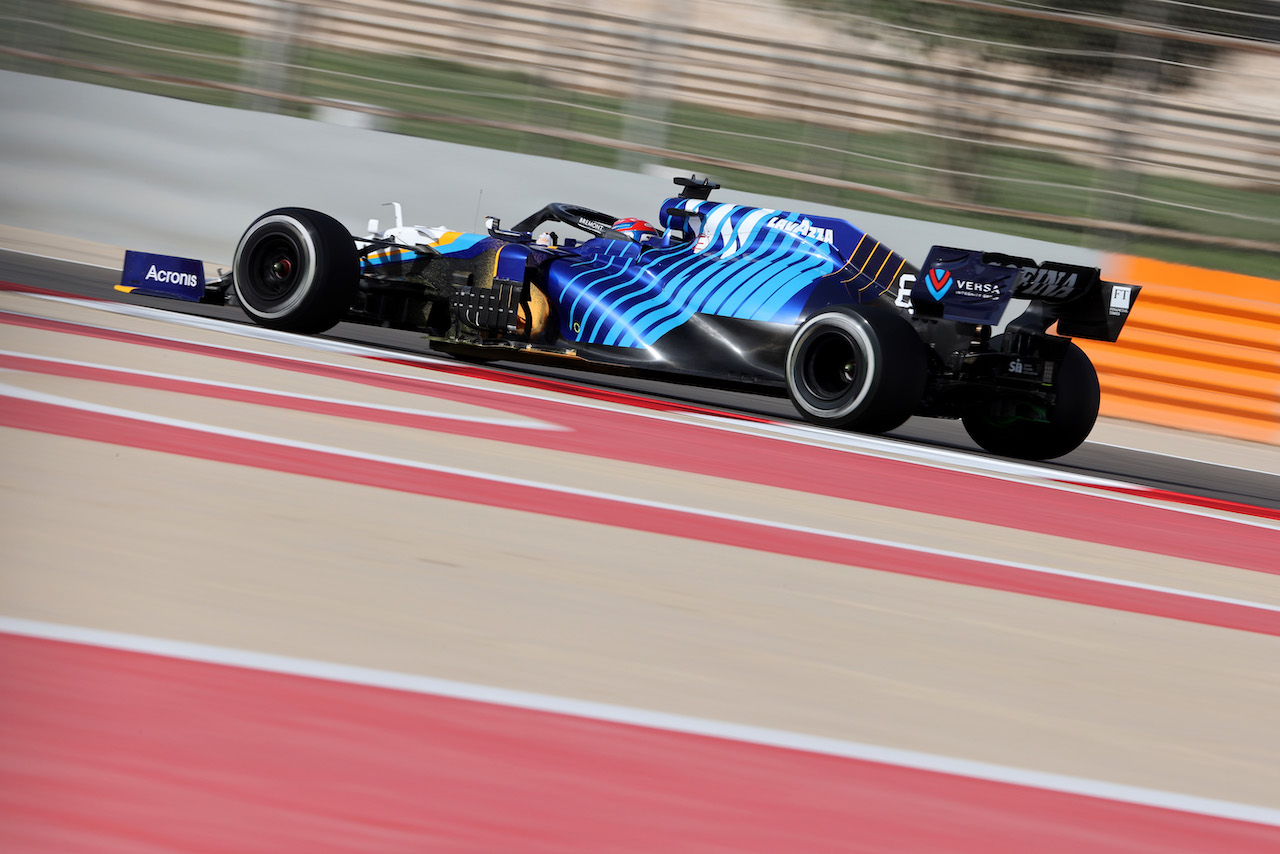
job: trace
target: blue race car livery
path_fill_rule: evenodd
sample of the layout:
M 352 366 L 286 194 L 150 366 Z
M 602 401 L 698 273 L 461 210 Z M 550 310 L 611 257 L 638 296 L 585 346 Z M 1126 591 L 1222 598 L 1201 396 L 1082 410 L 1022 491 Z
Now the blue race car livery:
M 508 229 L 490 217 L 484 234 L 403 225 L 398 204 L 395 227 L 356 238 L 330 216 L 308 209 L 284 208 L 260 216 L 240 238 L 232 272 L 197 289 L 168 283 L 148 257 L 135 260 L 121 290 L 239 304 L 256 324 L 315 335 L 345 320 L 411 330 L 423 335 L 429 348 L 462 357 L 546 363 L 788 396 L 804 418 L 816 424 L 873 433 L 895 429 L 911 416 L 958 418 L 983 449 L 1008 456 L 1040 460 L 1068 453 L 1084 441 L 1098 416 L 1099 388 L 1095 370 L 1071 337 L 1116 341 L 1140 288 L 1102 281 L 1098 269 L 935 245 L 919 268 L 846 220 L 709 200 L 718 185 L 701 178 L 678 178 L 679 194 L 660 203 L 656 227 L 571 204 L 552 203 Z M 1010 321 L 1002 318 L 1014 299 L 1026 301 L 1026 310 Z M 581 233 L 563 240 L 554 230 L 563 226 Z
M 694 241 L 665 238 L 648 247 L 634 242 L 602 241 L 577 261 L 553 269 L 547 283 L 553 302 L 564 307 L 561 334 L 570 341 L 626 347 L 654 347 L 668 333 L 700 314 L 756 322 L 795 325 L 808 306 L 825 299 L 830 304 L 866 301 L 890 290 L 907 262 L 847 223 L 835 219 L 802 217 L 784 212 L 689 200 L 679 207 L 682 217 L 698 217 L 704 221 Z M 836 246 L 854 247 L 846 259 Z

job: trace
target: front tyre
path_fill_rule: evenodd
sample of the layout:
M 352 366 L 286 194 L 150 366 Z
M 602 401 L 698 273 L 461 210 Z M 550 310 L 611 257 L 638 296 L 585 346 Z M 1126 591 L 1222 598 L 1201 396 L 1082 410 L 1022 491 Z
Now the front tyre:
M 244 310 L 257 324 L 274 329 L 309 334 L 323 332 L 339 322 L 355 298 L 360 272 L 360 264 L 353 240 L 347 230 L 336 220 L 322 213 L 300 208 L 282 208 L 266 213 L 252 224 L 241 238 L 235 253 L 233 275 L 235 293 Z
M 788 349 L 785 372 L 790 399 L 806 420 L 817 424 L 871 433 L 884 432 L 898 427 L 910 417 L 921 403 L 928 377 L 926 349 L 908 321 L 894 312 L 871 306 L 835 307 L 810 317 L 795 334 Z
M 1100 408 L 1100 388 L 1096 371 L 1086 354 L 1072 342 L 1057 368 L 1054 386 L 1054 402 L 1047 410 L 1034 408 L 1030 411 L 998 401 L 993 401 L 963 415 L 962 422 L 969 435 L 980 447 L 993 454 L 1031 460 L 1052 459 L 1066 454 L 1080 446 L 1093 429 Z

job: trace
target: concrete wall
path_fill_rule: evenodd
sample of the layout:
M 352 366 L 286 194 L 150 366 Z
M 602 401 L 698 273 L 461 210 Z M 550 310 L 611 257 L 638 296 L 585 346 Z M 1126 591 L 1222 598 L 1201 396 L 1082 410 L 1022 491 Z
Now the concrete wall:
M 656 218 L 659 201 L 675 192 L 669 178 L 397 135 L 342 125 L 218 107 L 44 77 L 0 71 L 0 223 L 120 246 L 229 264 L 237 239 L 254 217 L 276 206 L 303 206 L 329 213 L 360 234 L 372 216 L 391 221 L 390 201 L 402 202 L 407 223 L 472 230 L 481 228 L 484 215 L 498 215 L 509 225 L 550 201 L 574 202 L 612 213 Z M 716 194 L 721 200 L 847 218 L 918 265 L 933 243 L 966 246 L 1097 266 L 1098 253 L 1080 248 L 738 192 L 729 187 Z

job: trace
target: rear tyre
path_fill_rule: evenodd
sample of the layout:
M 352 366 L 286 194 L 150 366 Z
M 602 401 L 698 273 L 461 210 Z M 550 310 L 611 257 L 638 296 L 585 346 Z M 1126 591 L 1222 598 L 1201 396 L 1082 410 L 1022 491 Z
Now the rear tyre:
M 1092 430 L 1098 415 L 1100 403 L 1100 389 L 1096 371 L 1085 353 L 1072 342 L 1056 371 L 1054 404 L 1045 412 L 1021 413 L 997 401 L 962 416 L 962 422 L 969 435 L 980 447 L 993 454 L 1031 460 L 1052 459 L 1066 454 L 1080 446 Z
M 255 323 L 274 329 L 309 334 L 323 332 L 339 322 L 354 300 L 359 279 L 360 265 L 353 240 L 344 226 L 325 214 L 301 208 L 282 208 L 267 213 L 254 222 L 243 235 L 236 249 L 233 270 L 234 291 L 244 310 Z
M 805 419 L 813 423 L 870 433 L 889 431 L 904 423 L 920 405 L 928 378 L 927 354 L 924 346 L 908 321 L 894 312 L 871 306 L 836 307 L 813 316 L 799 328 L 788 349 L 785 372 L 790 398 Z

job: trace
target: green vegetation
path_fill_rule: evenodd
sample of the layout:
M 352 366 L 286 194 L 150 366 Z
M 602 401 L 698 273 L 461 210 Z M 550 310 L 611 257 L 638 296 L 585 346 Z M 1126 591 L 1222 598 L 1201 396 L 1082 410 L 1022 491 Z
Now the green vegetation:
M 536 76 L 461 65 L 420 57 L 294 50 L 283 67 L 247 61 L 284 48 L 247 41 L 223 32 L 106 15 L 75 4 L 26 3 L 25 18 L 9 27 L 5 47 L 58 57 L 53 63 L 11 53 L 0 54 L 0 67 L 227 106 L 263 107 L 294 115 L 310 115 L 313 98 L 355 102 L 383 110 L 394 132 L 615 167 L 621 155 L 610 143 L 628 134 L 628 104 L 618 99 L 553 88 Z M 939 142 L 909 133 L 874 133 L 734 114 L 686 104 L 671 104 L 662 147 L 686 155 L 666 157 L 665 165 L 709 174 L 734 189 L 1108 249 L 1273 278 L 1280 277 L 1280 254 L 1158 238 L 1101 233 L 1089 225 L 1053 225 L 1023 216 L 968 212 L 820 182 L 824 178 L 923 198 L 953 199 L 956 188 L 922 165 L 936 162 Z M 1088 221 L 1108 210 L 1109 198 L 1098 189 L 1114 186 L 1112 177 L 1051 154 L 990 148 L 981 155 L 985 179 L 971 183 L 964 202 L 977 206 Z M 1275 242 L 1280 198 L 1275 192 L 1218 186 L 1175 177 L 1141 176 L 1130 190 L 1138 197 L 1127 217 L 1136 224 L 1197 234 Z M 287 97 L 265 99 L 230 87 L 269 89 Z M 736 169 L 707 164 L 700 158 L 758 167 Z
M 1012 59 L 1033 64 L 1056 77 L 1102 78 L 1126 65 L 1141 71 L 1157 89 L 1188 85 L 1194 78 L 1193 68 L 1217 62 L 1224 50 L 1197 38 L 1137 35 L 1132 29 L 1107 25 L 1122 23 L 1148 24 L 1179 35 L 1207 35 L 1255 40 L 1276 37 L 1276 25 L 1260 12 L 1257 0 L 1210 0 L 1201 3 L 1148 0 L 1077 0 L 1055 4 L 1026 3 L 1021 0 L 988 0 L 984 8 L 935 0 L 817 0 L 815 8 L 837 13 L 860 32 L 867 32 L 866 19 L 878 20 L 931 45 L 947 43 L 960 46 L 978 62 L 990 59 Z M 796 8 L 814 10 L 814 0 L 786 0 Z

